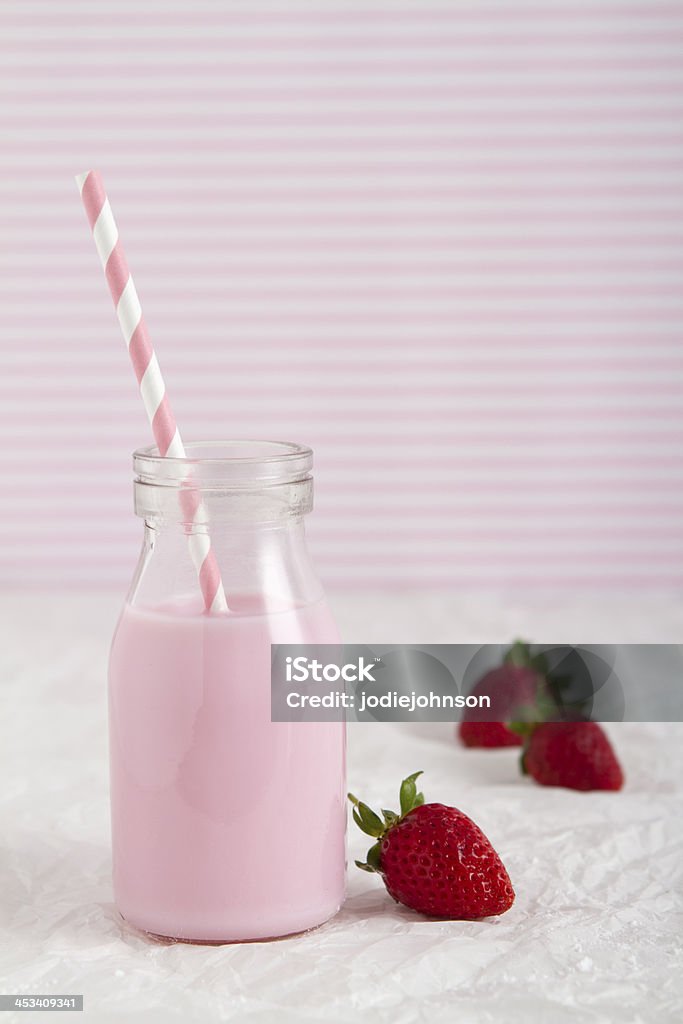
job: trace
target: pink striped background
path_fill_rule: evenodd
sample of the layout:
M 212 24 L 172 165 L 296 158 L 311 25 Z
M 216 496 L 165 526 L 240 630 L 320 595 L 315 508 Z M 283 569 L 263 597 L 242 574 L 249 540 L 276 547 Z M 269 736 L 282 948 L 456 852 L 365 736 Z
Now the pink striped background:
M 132 514 L 130 451 L 151 436 L 74 185 L 73 175 L 93 165 L 103 172 L 184 438 L 261 436 L 309 442 L 316 450 L 317 509 L 309 533 L 321 573 L 329 585 L 680 586 L 683 582 L 683 2 L 473 0 L 394 2 L 181 3 L 122 0 L 116 4 L 6 0 L 0 7 L 0 212 L 0 428 L 5 439 L 5 486 L 0 493 L 0 578 L 5 584 L 126 584 L 137 554 L 140 526 Z

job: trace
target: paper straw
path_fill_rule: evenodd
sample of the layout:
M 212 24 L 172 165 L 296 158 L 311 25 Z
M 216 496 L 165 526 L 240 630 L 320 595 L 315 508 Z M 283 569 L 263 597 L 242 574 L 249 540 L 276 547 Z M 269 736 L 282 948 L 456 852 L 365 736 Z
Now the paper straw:
M 119 322 L 135 371 L 143 401 L 160 455 L 176 458 L 185 458 L 185 450 L 170 404 L 157 358 L 149 337 L 134 283 L 130 273 L 111 208 L 99 173 L 92 170 L 75 177 L 116 310 Z M 216 559 L 207 532 L 188 532 L 188 543 L 191 556 L 197 571 L 205 607 L 210 612 L 227 611 L 228 607 Z M 198 491 L 189 488 L 181 490 L 181 506 L 189 521 L 205 523 L 206 517 Z

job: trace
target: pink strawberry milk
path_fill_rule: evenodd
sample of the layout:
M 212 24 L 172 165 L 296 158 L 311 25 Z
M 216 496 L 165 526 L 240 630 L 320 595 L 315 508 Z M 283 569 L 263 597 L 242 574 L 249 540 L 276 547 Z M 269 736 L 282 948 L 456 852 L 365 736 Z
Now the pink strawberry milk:
M 186 445 L 186 458 L 161 458 L 156 447 L 135 452 L 135 508 L 146 524 L 139 564 L 113 640 L 109 676 L 111 789 L 114 885 L 117 908 L 129 924 L 154 935 L 199 942 L 227 942 L 274 938 L 306 931 L 333 916 L 343 901 L 345 878 L 345 737 L 343 723 L 270 721 L 271 643 L 337 643 L 338 633 L 307 554 L 303 518 L 312 507 L 312 452 L 299 444 L 243 441 Z M 209 542 L 226 595 L 223 608 L 207 610 L 197 573 L 196 548 Z

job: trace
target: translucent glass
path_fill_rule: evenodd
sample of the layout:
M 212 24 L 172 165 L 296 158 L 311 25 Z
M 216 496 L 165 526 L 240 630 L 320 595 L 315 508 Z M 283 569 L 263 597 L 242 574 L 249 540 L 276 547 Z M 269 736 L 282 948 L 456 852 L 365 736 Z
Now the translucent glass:
M 110 663 L 110 746 L 114 883 L 116 903 L 125 920 L 146 932 L 185 940 L 215 942 L 272 938 L 308 930 L 334 915 L 344 898 L 345 830 L 344 726 L 338 723 L 271 723 L 270 718 L 270 643 L 337 642 L 338 634 L 306 549 L 303 516 L 312 506 L 311 450 L 297 445 L 268 442 L 229 442 L 188 446 L 188 459 L 161 459 L 152 448 L 134 453 L 136 510 L 145 520 L 144 542 L 137 570 L 113 640 Z M 230 608 L 227 613 L 206 613 L 188 543 L 188 533 L 208 531 Z M 186 523 L 179 491 L 190 486 L 201 495 L 201 514 Z

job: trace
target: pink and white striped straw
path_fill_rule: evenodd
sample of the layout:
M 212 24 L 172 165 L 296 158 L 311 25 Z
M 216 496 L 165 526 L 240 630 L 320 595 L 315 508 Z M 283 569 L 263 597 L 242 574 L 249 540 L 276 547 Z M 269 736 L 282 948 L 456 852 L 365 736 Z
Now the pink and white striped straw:
M 91 170 L 76 177 L 84 206 L 136 375 L 143 401 L 160 455 L 176 458 L 185 458 L 185 450 L 170 404 L 158 361 L 149 337 L 137 293 L 127 262 L 110 205 L 99 172 Z M 191 556 L 197 571 L 205 607 L 210 612 L 227 611 L 228 607 L 217 562 L 207 532 L 188 532 L 188 542 Z M 205 522 L 205 515 L 198 493 L 189 488 L 180 492 L 184 511 L 192 521 Z

